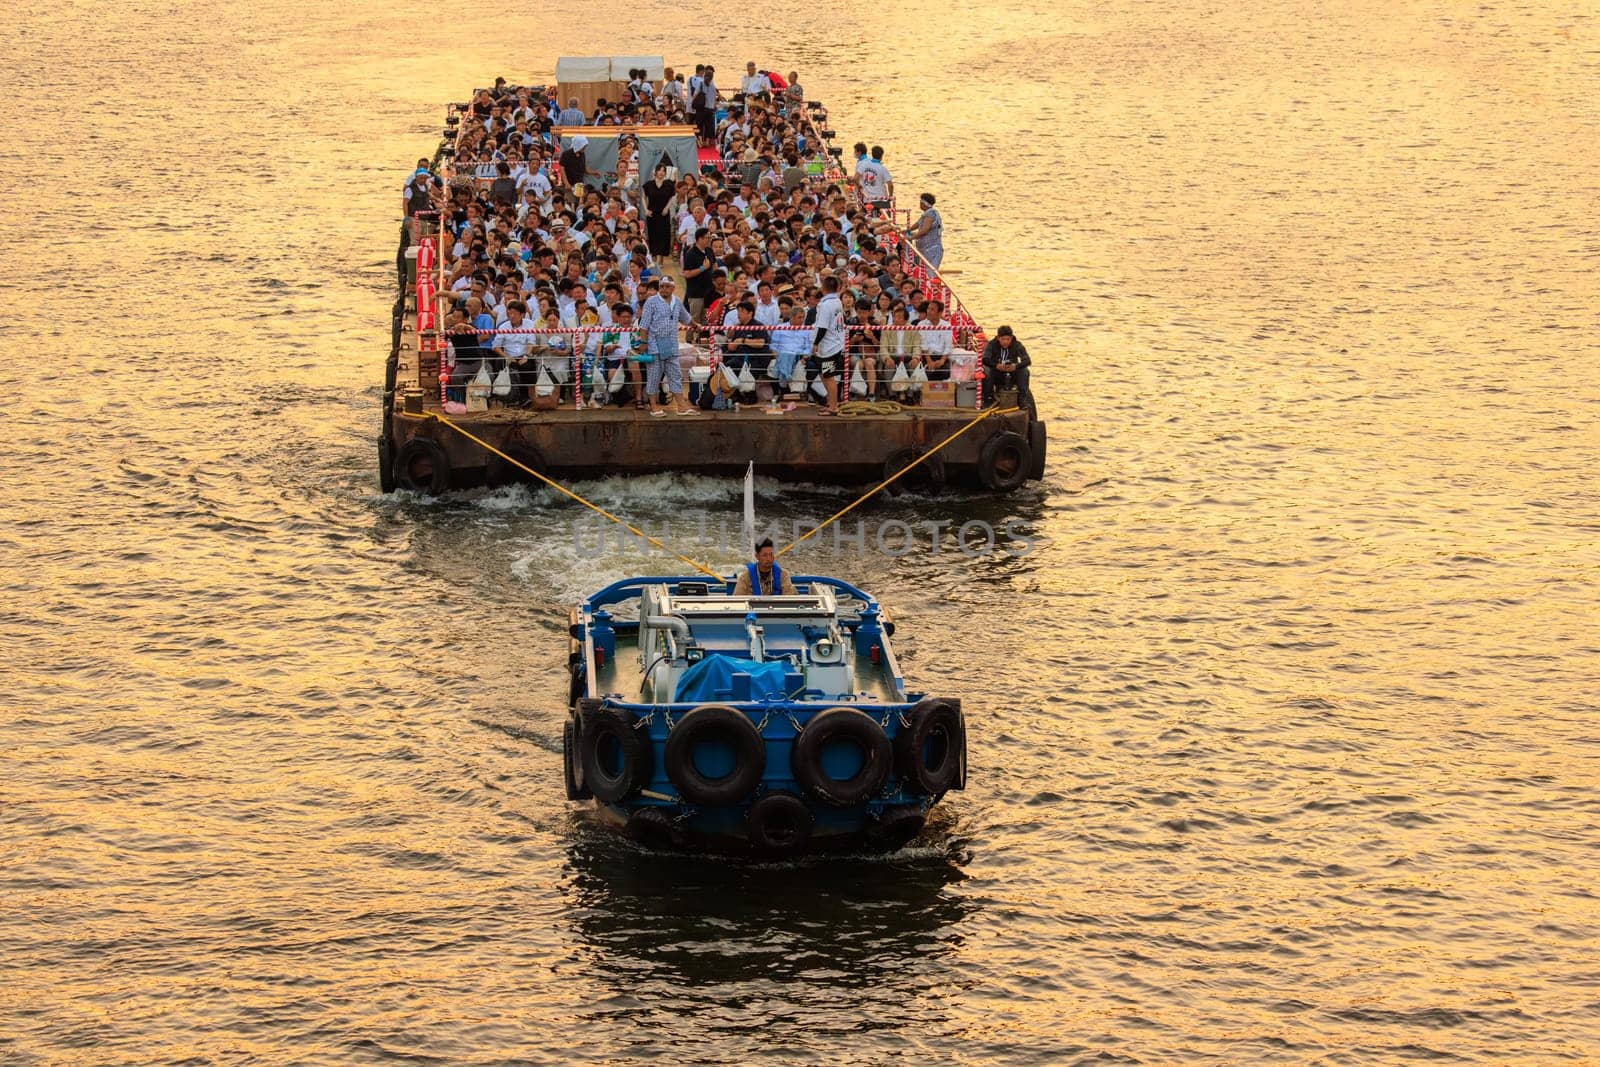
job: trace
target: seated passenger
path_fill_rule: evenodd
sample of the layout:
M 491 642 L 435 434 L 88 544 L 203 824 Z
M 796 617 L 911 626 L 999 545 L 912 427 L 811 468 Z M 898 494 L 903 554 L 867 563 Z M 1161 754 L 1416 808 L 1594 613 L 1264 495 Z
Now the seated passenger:
M 921 324 L 925 329 L 921 331 L 921 346 L 925 371 L 930 381 L 948 380 L 950 375 L 950 358 L 954 350 L 954 338 L 948 322 L 942 319 L 943 307 L 942 301 L 930 300 L 927 304 L 927 316 Z
M 988 341 L 982 354 L 985 378 L 985 406 L 994 403 L 1001 388 L 1017 388 L 1020 402 L 1026 403 L 1029 393 L 1029 368 L 1031 361 L 1024 344 L 1016 339 L 1010 326 L 1002 325 L 997 331 L 996 337 Z
M 764 378 L 772 361 L 772 350 L 769 332 L 754 321 L 755 304 L 747 297 L 737 307 L 735 322 L 727 327 L 727 335 L 724 344 L 725 362 L 739 370 L 749 367 L 753 376 L 759 380 Z
M 921 332 L 909 329 L 885 329 L 879 343 L 880 379 L 885 382 L 890 381 L 898 365 L 906 365 L 908 375 L 920 362 L 921 344 Z M 905 327 L 909 325 L 907 308 L 902 302 L 892 306 L 891 325 L 895 327 Z
M 734 583 L 733 596 L 765 595 L 797 595 L 797 591 L 789 577 L 775 562 L 773 543 L 770 538 L 765 538 L 756 545 L 755 561 L 746 565 L 739 572 Z
M 772 331 L 770 344 L 777 370 L 776 378 L 786 386 L 793 377 L 796 363 L 803 364 L 810 354 L 812 346 L 812 331 L 805 328 L 806 308 L 802 303 L 791 307 L 787 324 L 792 329 L 776 329 Z

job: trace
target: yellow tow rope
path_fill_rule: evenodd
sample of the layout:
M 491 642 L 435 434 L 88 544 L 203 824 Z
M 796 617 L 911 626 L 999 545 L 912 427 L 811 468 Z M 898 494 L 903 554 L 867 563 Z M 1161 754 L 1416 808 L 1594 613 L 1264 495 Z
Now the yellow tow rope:
M 805 534 L 776 553 L 775 558 L 780 557 L 829 526 L 938 452 L 957 438 L 992 415 L 1013 413 L 1021 409 L 1017 407 L 1003 408 L 994 407 L 987 410 L 914 459 L 894 474 Z
M 501 451 L 451 420 L 435 412 L 424 412 L 425 416 L 432 418 L 453 429 L 476 444 L 577 502 L 625 528 L 640 538 L 700 572 L 721 581 L 725 581 L 724 577 L 705 565 L 690 558 L 674 552 L 664 543 L 603 508 L 593 503 L 532 468 Z
M 454 430 L 481 447 L 575 501 L 623 527 L 650 544 L 704 574 L 722 581 L 726 578 L 700 562 L 675 552 L 659 540 L 493 446 L 443 415 L 430 411 L 422 413 L 424 417 L 433 419 Z M 992 415 L 1015 413 L 1019 407 L 997 408 L 987 410 L 914 459 L 875 487 L 775 554 L 780 557 L 817 534 L 938 452 L 957 438 Z

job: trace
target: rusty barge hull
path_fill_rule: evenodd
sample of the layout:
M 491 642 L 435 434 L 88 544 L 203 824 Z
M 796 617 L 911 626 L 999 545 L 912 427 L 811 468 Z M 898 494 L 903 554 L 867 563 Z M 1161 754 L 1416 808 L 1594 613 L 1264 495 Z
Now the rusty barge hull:
M 796 481 L 869 484 L 885 479 L 971 422 L 977 413 L 962 409 L 913 409 L 895 414 L 830 417 L 803 408 L 780 414 L 749 410 L 656 418 L 630 408 L 607 408 L 582 410 L 502 411 L 451 417 L 450 422 L 522 464 L 553 478 L 586 478 L 671 471 L 742 475 L 750 461 L 765 475 Z M 394 474 L 400 487 L 429 492 L 534 481 L 525 471 L 427 413 L 408 414 L 397 404 L 389 426 Z M 900 480 L 923 489 L 948 482 L 978 486 L 986 451 L 1019 438 L 1027 443 L 1025 479 L 1043 475 L 1044 427 L 1020 412 L 992 415 L 948 444 Z

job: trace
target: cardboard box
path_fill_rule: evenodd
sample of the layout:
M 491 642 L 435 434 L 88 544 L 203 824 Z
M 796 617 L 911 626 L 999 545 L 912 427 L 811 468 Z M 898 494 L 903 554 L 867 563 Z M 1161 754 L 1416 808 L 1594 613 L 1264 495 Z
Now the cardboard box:
M 955 388 L 956 383 L 948 381 L 930 381 L 923 386 L 921 402 L 923 407 L 946 408 L 952 408 L 956 406 Z

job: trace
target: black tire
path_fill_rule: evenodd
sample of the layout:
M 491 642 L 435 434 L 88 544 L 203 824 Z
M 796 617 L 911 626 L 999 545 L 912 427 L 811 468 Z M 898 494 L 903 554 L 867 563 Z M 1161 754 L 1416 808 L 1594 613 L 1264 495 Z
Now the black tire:
M 378 445 L 378 455 L 380 491 L 386 494 L 394 491 L 397 487 L 394 471 L 392 441 L 386 433 L 379 438 Z
M 581 710 L 577 728 L 583 783 L 603 803 L 619 803 L 632 797 L 648 783 L 651 775 L 652 749 L 647 739 L 634 726 L 631 717 L 615 711 L 586 707 Z
M 443 447 L 431 439 L 414 437 L 404 443 L 395 456 L 393 465 L 394 477 L 398 487 L 415 492 L 436 496 L 446 491 L 451 483 L 451 465 Z
M 579 760 L 578 741 L 575 722 L 570 716 L 564 724 L 563 735 L 563 770 L 566 793 L 568 801 L 580 801 L 592 798 L 592 794 L 583 783 Z
M 514 484 L 543 484 L 520 467 L 493 453 L 489 453 L 486 463 L 486 482 L 490 487 Z M 525 466 L 543 474 L 546 470 L 545 460 L 539 450 L 529 445 L 509 444 L 501 447 L 500 451 Z
M 738 803 L 750 794 L 761 781 L 766 765 L 765 743 L 760 733 L 745 714 L 727 705 L 708 704 L 694 708 L 682 717 L 669 733 L 664 752 L 664 772 L 685 800 L 702 806 L 723 806 Z M 695 746 L 710 741 L 720 741 L 731 745 L 735 753 L 734 764 L 728 774 L 713 778 L 702 773 L 694 763 Z
M 1031 450 L 1026 439 L 1012 431 L 1003 431 L 990 437 L 980 449 L 977 467 L 979 479 L 986 488 L 996 492 L 1009 492 L 1021 486 L 1027 479 L 1032 466 Z
M 815 816 L 803 800 L 789 793 L 773 793 L 760 798 L 751 807 L 747 817 L 747 832 L 752 847 L 761 852 L 771 854 L 792 854 L 803 849 L 811 837 L 815 824 Z
M 825 803 L 839 807 L 850 807 L 866 802 L 883 786 L 891 770 L 892 754 L 889 739 L 877 722 L 862 712 L 853 708 L 837 707 L 817 713 L 799 733 L 792 750 L 791 767 L 796 779 L 809 793 Z M 828 775 L 822 766 L 824 749 L 831 744 L 842 741 L 856 744 L 862 752 L 861 766 L 849 779 L 837 780 Z
M 908 725 L 898 731 L 894 740 L 896 771 L 903 788 L 935 796 L 964 787 L 965 737 L 964 721 L 959 701 L 929 698 L 918 703 L 907 716 Z
M 1029 425 L 1029 441 L 1032 461 L 1029 473 L 1030 480 L 1042 480 L 1045 474 L 1047 445 L 1047 437 L 1045 424 L 1039 421 L 1032 421 Z
M 867 842 L 874 849 L 885 852 L 897 851 L 911 842 L 922 830 L 925 824 L 925 816 L 917 806 L 896 806 L 884 810 L 868 824 L 866 831 Z
M 584 692 L 584 677 L 586 669 L 584 662 L 580 659 L 569 665 L 569 691 L 568 706 L 573 708 L 583 696 Z
M 628 837 L 646 848 L 662 850 L 673 850 L 682 848 L 686 839 L 673 817 L 665 809 L 658 807 L 646 807 L 631 813 L 624 827 L 624 832 Z
M 935 494 L 945 485 L 946 473 L 942 457 L 935 454 L 928 457 L 887 487 L 885 492 L 893 496 L 913 492 L 921 494 Z M 892 452 L 884 461 L 880 481 L 890 478 L 923 453 L 919 448 L 907 447 Z

